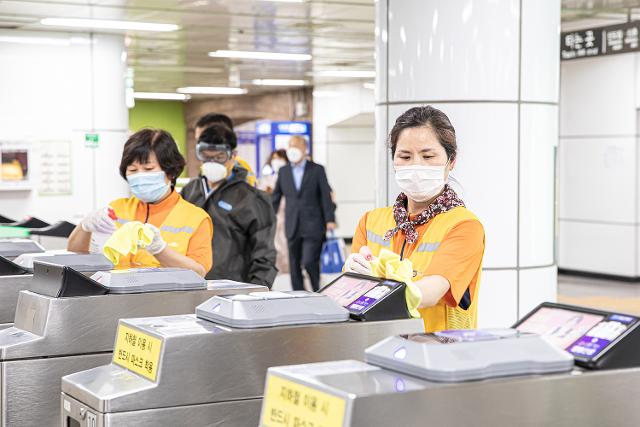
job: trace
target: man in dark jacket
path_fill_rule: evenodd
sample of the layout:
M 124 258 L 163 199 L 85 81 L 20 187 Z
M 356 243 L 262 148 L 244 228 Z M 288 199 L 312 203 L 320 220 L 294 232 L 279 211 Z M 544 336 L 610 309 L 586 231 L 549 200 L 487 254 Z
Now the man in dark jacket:
M 282 196 L 286 198 L 285 217 L 285 229 L 288 241 L 290 266 L 292 286 L 294 290 L 303 290 L 302 266 L 307 271 L 313 290 L 318 290 L 320 281 L 320 257 L 323 243 L 325 239 L 326 231 L 335 229 L 335 206 L 332 201 L 330 187 L 323 167 L 311 161 L 306 159 L 307 146 L 305 140 L 300 136 L 291 138 L 287 155 L 291 163 L 281 168 L 272 196 L 273 207 L 277 212 Z
M 196 156 L 203 162 L 202 175 L 190 181 L 181 192 L 183 198 L 208 212 L 213 222 L 213 267 L 206 276 L 207 279 L 228 279 L 271 287 L 277 273 L 275 265 L 276 255 L 274 241 L 276 218 L 267 194 L 248 185 L 246 181 L 247 170 L 234 164 L 237 142 L 235 132 L 221 124 L 214 124 L 203 131 L 196 145 Z

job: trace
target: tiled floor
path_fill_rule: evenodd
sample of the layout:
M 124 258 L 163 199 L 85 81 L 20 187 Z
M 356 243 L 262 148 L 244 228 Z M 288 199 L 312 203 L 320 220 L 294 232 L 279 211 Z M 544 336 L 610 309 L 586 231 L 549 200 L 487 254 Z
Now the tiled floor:
M 559 275 L 558 279 L 559 283 L 558 290 L 558 302 L 579 305 L 632 314 L 640 315 L 640 283 L 632 283 L 620 281 L 586 278 L 577 276 Z

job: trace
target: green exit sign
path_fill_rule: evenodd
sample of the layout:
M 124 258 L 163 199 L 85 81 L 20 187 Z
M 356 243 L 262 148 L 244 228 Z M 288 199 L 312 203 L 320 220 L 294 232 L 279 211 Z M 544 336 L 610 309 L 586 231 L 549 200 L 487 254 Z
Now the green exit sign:
M 92 148 L 97 148 L 99 145 L 99 141 L 100 139 L 99 134 L 95 133 L 86 133 L 85 136 L 85 147 Z

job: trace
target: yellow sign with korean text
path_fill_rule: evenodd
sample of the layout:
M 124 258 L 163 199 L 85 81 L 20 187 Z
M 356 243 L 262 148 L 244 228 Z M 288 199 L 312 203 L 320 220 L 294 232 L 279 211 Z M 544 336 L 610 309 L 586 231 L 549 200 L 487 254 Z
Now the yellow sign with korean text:
M 119 324 L 117 332 L 116 345 L 113 355 L 113 363 L 123 367 L 152 381 L 156 382 L 162 344 L 162 340 L 122 324 Z
M 284 379 L 278 376 L 270 374 L 267 379 L 267 383 L 262 412 L 262 419 L 261 426 L 266 427 L 343 427 L 345 413 L 345 400 L 322 391 Z

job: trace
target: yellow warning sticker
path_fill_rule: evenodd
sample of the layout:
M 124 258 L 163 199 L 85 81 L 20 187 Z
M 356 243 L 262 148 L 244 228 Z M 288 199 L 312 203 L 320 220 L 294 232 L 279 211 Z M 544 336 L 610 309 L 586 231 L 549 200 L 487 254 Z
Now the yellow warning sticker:
M 135 329 L 119 324 L 117 332 L 116 346 L 113 355 L 113 362 L 152 381 L 156 382 L 162 344 L 162 340 Z
M 274 375 L 268 375 L 266 390 L 263 405 L 261 426 L 266 427 L 343 427 L 345 413 L 345 400 L 313 388 L 290 381 Z

